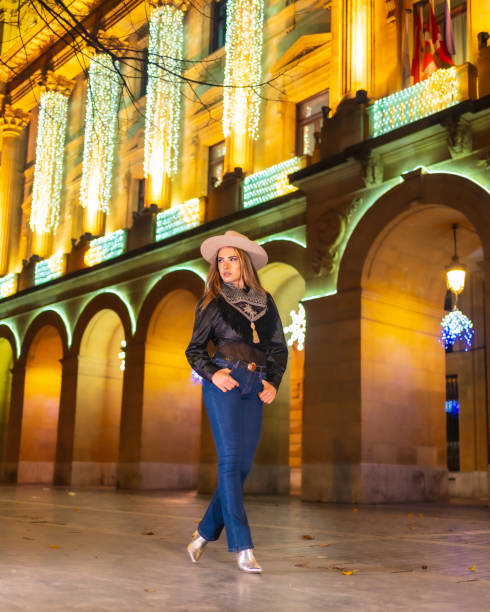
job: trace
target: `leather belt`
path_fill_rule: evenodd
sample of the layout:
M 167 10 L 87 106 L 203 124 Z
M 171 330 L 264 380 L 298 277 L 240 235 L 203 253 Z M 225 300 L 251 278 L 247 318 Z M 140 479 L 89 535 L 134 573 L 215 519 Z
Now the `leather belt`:
M 233 365 L 237 365 L 246 369 L 250 371 L 262 372 L 266 372 L 266 365 L 259 365 L 254 362 L 249 362 L 220 354 L 216 354 L 215 357 L 216 359 L 220 359 L 228 361 Z

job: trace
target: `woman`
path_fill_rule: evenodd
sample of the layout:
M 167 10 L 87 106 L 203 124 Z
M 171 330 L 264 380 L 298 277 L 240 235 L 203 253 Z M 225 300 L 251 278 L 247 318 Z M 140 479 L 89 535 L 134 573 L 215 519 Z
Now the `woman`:
M 260 434 L 263 403 L 270 404 L 274 399 L 286 366 L 288 353 L 280 318 L 272 298 L 262 287 L 256 271 L 267 263 L 267 255 L 264 249 L 243 235 L 229 230 L 224 234 L 203 241 L 200 252 L 210 265 L 204 297 L 197 306 L 193 335 L 185 353 L 190 365 L 203 379 L 203 396 L 214 437 L 218 456 L 218 487 L 187 548 L 192 561 L 197 562 L 207 542 L 217 540 L 225 525 L 229 551 L 237 553 L 238 567 L 245 572 L 258 573 L 262 571 L 253 554 L 253 545 L 242 496 L 243 484 L 250 470 Z M 206 350 L 210 340 L 217 349 L 212 359 Z

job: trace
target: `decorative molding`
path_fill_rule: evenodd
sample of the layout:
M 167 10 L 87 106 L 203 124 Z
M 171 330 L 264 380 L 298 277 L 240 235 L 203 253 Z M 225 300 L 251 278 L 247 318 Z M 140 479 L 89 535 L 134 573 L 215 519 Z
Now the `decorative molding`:
M 149 5 L 153 8 L 155 8 L 166 5 L 172 5 L 176 8 L 186 11 L 189 5 L 189 0 L 147 0 Z
M 457 159 L 471 153 L 472 149 L 472 131 L 470 123 L 461 116 L 456 119 L 452 116 L 445 122 L 444 126 L 447 132 L 447 144 L 452 159 Z
M 381 155 L 371 150 L 361 157 L 361 163 L 363 170 L 363 180 L 366 187 L 372 187 L 380 184 L 383 182 L 384 170 L 384 164 Z
M 25 112 L 20 109 L 14 109 L 10 104 L 5 105 L 3 114 L 0 118 L 0 129 L 3 133 L 3 136 L 16 136 L 20 135 L 23 129 L 28 125 L 30 118 L 30 114 Z
M 317 228 L 314 246 L 312 262 L 312 268 L 317 276 L 331 273 L 338 264 L 338 248 L 344 237 L 348 221 L 346 215 L 342 212 L 338 210 L 328 210 L 317 220 L 315 224 Z
M 43 79 L 40 84 L 41 93 L 48 92 L 55 92 L 60 93 L 64 95 L 69 96 L 74 85 L 74 81 L 67 79 L 61 75 L 57 75 L 52 71 L 47 71 Z

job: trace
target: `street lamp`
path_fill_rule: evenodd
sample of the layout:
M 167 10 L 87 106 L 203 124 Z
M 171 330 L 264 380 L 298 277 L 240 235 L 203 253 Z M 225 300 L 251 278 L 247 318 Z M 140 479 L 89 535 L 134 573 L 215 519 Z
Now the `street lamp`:
M 466 267 L 460 263 L 457 253 L 457 248 L 456 231 L 458 227 L 457 223 L 452 225 L 454 241 L 454 254 L 450 265 L 446 269 L 446 278 L 447 288 L 457 296 L 463 291 L 465 283 Z

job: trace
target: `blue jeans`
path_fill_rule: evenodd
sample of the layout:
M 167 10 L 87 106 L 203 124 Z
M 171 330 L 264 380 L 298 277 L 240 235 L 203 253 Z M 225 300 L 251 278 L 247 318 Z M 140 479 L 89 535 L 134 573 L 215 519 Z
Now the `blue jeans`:
M 243 485 L 252 465 L 260 435 L 262 416 L 262 404 L 257 395 L 262 389 L 262 380 L 265 375 L 249 371 L 245 368 L 234 366 L 230 375 L 239 382 L 239 386 L 225 393 L 208 380 L 203 380 L 203 396 L 214 438 L 218 457 L 218 487 L 198 527 L 199 534 L 208 541 L 217 540 L 225 526 L 229 552 L 236 552 L 253 547 L 252 539 L 244 506 L 242 492 Z M 231 363 L 216 358 L 215 362 L 222 367 L 230 367 Z

